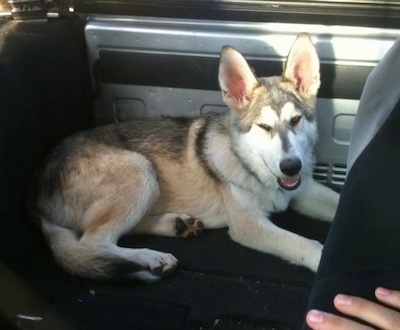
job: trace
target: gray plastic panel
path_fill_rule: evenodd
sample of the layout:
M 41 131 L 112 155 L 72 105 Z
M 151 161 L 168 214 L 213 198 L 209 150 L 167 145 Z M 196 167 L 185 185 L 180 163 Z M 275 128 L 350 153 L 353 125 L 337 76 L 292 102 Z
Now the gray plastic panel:
M 317 158 L 315 177 L 322 182 L 339 186 L 343 184 L 346 176 L 346 161 L 352 126 L 358 105 L 359 94 L 365 81 L 364 76 L 357 80 L 351 80 L 353 73 L 348 77 L 349 85 L 335 77 L 335 67 L 340 67 L 342 73 L 347 67 L 349 72 L 369 72 L 389 49 L 399 34 L 399 30 L 387 30 L 372 28 L 266 23 L 242 23 L 238 22 L 159 19 L 149 19 L 130 17 L 92 17 L 88 19 L 85 31 L 90 66 L 93 70 L 93 80 L 98 96 L 95 101 L 95 115 L 98 124 L 125 120 L 137 117 L 151 117 L 163 115 L 182 116 L 195 116 L 209 112 L 222 112 L 228 110 L 222 102 L 220 92 L 212 88 L 209 90 L 188 88 L 166 87 L 102 81 L 96 74 L 101 52 L 112 51 L 127 54 L 142 54 L 179 55 L 196 58 L 209 58 L 218 59 L 222 46 L 228 44 L 238 49 L 251 61 L 280 62 L 285 58 L 298 32 L 308 32 L 312 37 L 320 57 L 321 65 L 332 67 L 321 78 L 324 89 L 322 97 L 317 101 L 317 113 L 320 139 L 316 150 Z M 332 86 L 332 93 L 326 86 L 328 81 Z M 355 93 L 346 93 L 351 89 L 356 89 Z M 349 98 L 340 95 L 357 95 Z

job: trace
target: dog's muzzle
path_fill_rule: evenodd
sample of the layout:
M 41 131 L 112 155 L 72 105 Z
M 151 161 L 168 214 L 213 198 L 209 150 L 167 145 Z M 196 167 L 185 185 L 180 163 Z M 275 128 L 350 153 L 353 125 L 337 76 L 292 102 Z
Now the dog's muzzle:
M 289 190 L 295 190 L 300 186 L 301 182 L 301 178 L 298 174 L 302 167 L 302 163 L 300 159 L 296 157 L 290 157 L 282 160 L 280 164 L 280 171 L 284 174 L 288 176 L 283 178 L 278 178 L 278 183 L 282 189 Z

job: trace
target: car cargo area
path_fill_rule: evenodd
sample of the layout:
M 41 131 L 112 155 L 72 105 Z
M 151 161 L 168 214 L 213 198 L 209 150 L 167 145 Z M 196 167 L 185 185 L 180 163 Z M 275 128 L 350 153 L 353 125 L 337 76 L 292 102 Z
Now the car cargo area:
M 390 10 L 392 17 L 381 19 L 389 10 L 382 5 L 379 10 L 351 8 L 354 20 L 335 19 L 333 7 L 331 16 L 321 16 L 321 11 L 298 6 L 298 17 L 283 5 L 278 13 L 275 7 L 245 7 L 243 3 L 229 6 L 229 2 L 209 1 L 209 8 L 197 1 L 172 1 L 170 6 L 156 2 L 77 1 L 73 4 L 34 12 L 14 5 L 13 12 L 4 9 L 0 22 L 0 329 L 243 329 L 300 329 L 315 274 L 303 267 L 292 265 L 276 257 L 243 247 L 230 239 L 226 229 L 206 230 L 198 237 L 186 239 L 139 235 L 123 237 L 118 244 L 125 247 L 145 247 L 171 253 L 179 260 L 178 270 L 158 282 L 150 284 L 134 281 L 99 281 L 79 278 L 63 271 L 55 261 L 38 227 L 28 219 L 25 203 L 27 189 L 34 171 L 53 147 L 69 134 L 99 125 L 133 119 L 163 116 L 196 116 L 212 112 L 226 112 L 227 108 L 222 101 L 217 72 L 221 47 L 230 45 L 241 51 L 259 76 L 279 75 L 290 46 L 298 33 L 307 31 L 313 39 L 321 62 L 321 86 L 317 103 L 319 135 L 314 178 L 339 192 L 345 181 L 347 152 L 358 103 L 367 76 L 397 38 L 399 30 L 395 4 Z M 272 217 L 275 224 L 323 243 L 330 225 L 302 216 L 290 210 Z M 376 24 L 366 23 L 373 11 Z

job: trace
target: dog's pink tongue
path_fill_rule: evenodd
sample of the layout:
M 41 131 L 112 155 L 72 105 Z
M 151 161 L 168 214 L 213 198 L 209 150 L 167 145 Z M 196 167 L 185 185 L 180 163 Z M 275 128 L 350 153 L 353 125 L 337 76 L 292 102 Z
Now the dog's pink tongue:
M 298 181 L 298 176 L 294 176 L 294 177 L 281 178 L 281 180 L 284 185 L 291 186 L 295 185 Z
M 299 176 L 292 176 L 294 177 L 281 178 L 280 180 L 283 185 L 287 187 L 291 187 L 296 186 L 299 180 Z

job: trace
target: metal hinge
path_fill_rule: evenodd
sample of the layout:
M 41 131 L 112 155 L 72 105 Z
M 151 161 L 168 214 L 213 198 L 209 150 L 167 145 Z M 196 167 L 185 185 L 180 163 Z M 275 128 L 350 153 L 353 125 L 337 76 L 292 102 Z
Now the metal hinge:
M 37 19 L 56 18 L 67 15 L 74 12 L 73 1 L 74 0 L 10 0 L 6 1 L 0 0 L 0 9 L 4 12 L 3 16 L 7 16 L 8 11 L 14 20 Z M 4 8 L 6 4 L 3 3 L 8 3 L 8 8 Z

